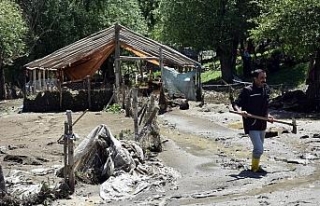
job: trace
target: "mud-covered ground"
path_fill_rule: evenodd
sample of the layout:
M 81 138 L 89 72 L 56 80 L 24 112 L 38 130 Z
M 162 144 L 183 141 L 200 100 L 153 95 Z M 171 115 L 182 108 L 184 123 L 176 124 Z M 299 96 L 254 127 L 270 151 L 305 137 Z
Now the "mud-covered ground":
M 181 205 L 320 205 L 320 174 L 319 170 L 320 146 L 320 120 L 316 117 L 279 111 L 270 111 L 275 117 L 290 122 L 292 116 L 297 117 L 298 129 L 298 134 L 291 133 L 292 126 L 276 123 L 268 125 L 268 129 L 289 131 L 265 140 L 265 149 L 261 162 L 262 166 L 268 173 L 257 174 L 249 171 L 251 158 L 251 144 L 249 138 L 243 134 L 241 127 L 241 117 L 228 112 L 230 105 L 209 103 L 200 108 L 197 102 L 190 102 L 190 110 L 180 110 L 176 108 L 158 117 L 163 145 L 163 151 L 155 157 L 165 166 L 175 171 L 172 179 L 156 189 L 149 189 L 121 200 L 103 201 L 99 196 L 100 185 L 88 185 L 77 181 L 76 192 L 67 199 L 57 200 L 49 204 L 54 205 Z M 57 141 L 63 133 L 63 124 L 66 119 L 65 113 L 19 113 L 20 100 L 0 102 L 1 115 L 0 120 L 0 160 L 5 176 L 9 176 L 16 171 L 25 171 L 28 177 L 29 184 L 47 180 L 51 185 L 60 180 L 49 172 L 46 176 L 35 172 L 42 168 L 52 169 L 46 171 L 52 171 L 59 166 L 63 165 L 63 148 Z M 122 115 L 103 112 L 89 112 L 75 125 L 74 130 L 80 137 L 84 137 L 99 124 L 106 124 L 115 136 L 122 130 L 133 129 L 133 120 Z M 16 155 L 24 156 L 19 162 L 7 156 Z M 72 114 L 75 120 L 81 112 Z

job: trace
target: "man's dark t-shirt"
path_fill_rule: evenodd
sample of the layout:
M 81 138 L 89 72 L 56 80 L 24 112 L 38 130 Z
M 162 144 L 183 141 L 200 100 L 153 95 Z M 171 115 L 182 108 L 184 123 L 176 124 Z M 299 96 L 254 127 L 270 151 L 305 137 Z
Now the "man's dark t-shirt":
M 268 111 L 268 103 L 269 99 L 270 91 L 269 87 L 266 85 L 263 87 L 258 87 L 253 84 L 251 84 L 243 89 L 240 94 L 238 98 L 235 102 L 236 105 L 242 108 L 243 111 L 246 111 L 251 114 L 260 116 L 267 117 Z M 243 118 L 244 129 L 246 134 L 248 134 L 250 129 L 251 130 L 265 130 L 267 125 L 267 122 L 263 120 L 259 120 L 251 118 Z

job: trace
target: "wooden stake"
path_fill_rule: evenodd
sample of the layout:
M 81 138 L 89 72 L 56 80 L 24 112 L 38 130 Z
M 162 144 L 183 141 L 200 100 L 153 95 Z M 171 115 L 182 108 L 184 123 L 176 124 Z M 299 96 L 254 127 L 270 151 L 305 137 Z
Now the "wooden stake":
M 68 130 L 68 123 L 66 120 L 64 123 L 64 139 L 63 143 L 64 149 L 64 177 L 65 183 L 68 183 L 69 179 L 69 175 L 68 177 L 69 172 L 68 157 L 68 143 L 69 143 L 67 139 L 69 138 L 67 138 Z
M 132 91 L 133 100 L 132 103 L 133 112 L 134 126 L 135 139 L 137 140 L 138 138 L 139 127 L 138 126 L 138 88 L 136 87 L 134 87 Z
M 0 164 L 0 197 L 4 195 L 6 192 L 6 188 L 5 181 L 2 169 L 2 167 Z
M 64 176 L 65 182 L 69 187 L 70 191 L 73 193 L 75 189 L 75 177 L 73 168 L 74 162 L 74 149 L 73 136 L 73 132 L 72 125 L 73 127 L 71 112 L 72 111 L 68 110 L 66 112 L 67 117 L 67 121 L 65 122 L 65 126 L 64 145 L 64 164 L 65 162 L 64 169 Z

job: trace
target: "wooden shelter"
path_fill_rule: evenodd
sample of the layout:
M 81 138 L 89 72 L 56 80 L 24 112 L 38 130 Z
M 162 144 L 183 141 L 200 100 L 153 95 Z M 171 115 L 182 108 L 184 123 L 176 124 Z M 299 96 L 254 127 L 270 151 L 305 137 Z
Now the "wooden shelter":
M 29 79 L 33 82 L 41 82 L 37 90 L 42 90 L 45 82 L 41 80 L 47 79 L 50 73 L 54 73 L 59 89 L 66 79 L 72 82 L 83 80 L 93 76 L 110 55 L 114 55 L 114 63 L 115 85 L 117 89 L 121 86 L 122 76 L 120 66 L 120 61 L 130 61 L 143 60 L 163 68 L 164 65 L 173 65 L 177 67 L 184 68 L 199 69 L 199 81 L 200 81 L 200 63 L 190 58 L 167 46 L 134 32 L 118 23 L 106 29 L 102 30 L 62 48 L 42 58 L 33 61 L 25 65 L 29 75 Z M 127 50 L 135 56 L 121 56 L 121 49 Z M 196 82 L 198 83 L 200 88 L 200 82 Z

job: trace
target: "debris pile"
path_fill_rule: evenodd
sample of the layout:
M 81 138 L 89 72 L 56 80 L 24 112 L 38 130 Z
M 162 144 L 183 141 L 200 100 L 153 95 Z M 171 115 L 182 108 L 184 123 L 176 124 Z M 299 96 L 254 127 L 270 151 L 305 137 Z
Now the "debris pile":
M 77 180 L 89 184 L 100 184 L 100 196 L 105 201 L 119 200 L 135 196 L 144 191 L 161 191 L 163 186 L 170 187 L 176 187 L 175 182 L 180 175 L 171 168 L 165 167 L 159 160 L 155 158 L 156 153 L 152 153 L 152 151 L 143 149 L 138 142 L 127 139 L 120 140 L 114 137 L 109 129 L 106 125 L 102 124 L 95 128 L 79 143 L 74 152 L 74 164 L 72 168 Z M 29 177 L 33 175 L 42 175 L 50 173 L 60 177 L 64 177 L 64 167 L 60 168 L 43 168 L 43 170 L 38 169 L 27 173 L 22 171 L 11 171 L 11 173 L 6 175 L 5 179 L 6 183 L 0 182 L 4 187 L 7 186 L 6 190 L 2 196 L 1 204 L 17 205 L 40 204 L 46 201 L 67 197 L 69 194 L 68 186 L 65 182 L 58 178 L 50 184 L 42 182 L 38 183 L 31 181 Z
M 277 110 L 282 109 L 287 111 L 300 112 L 312 112 L 315 108 L 314 102 L 309 101 L 304 91 L 298 90 L 294 90 L 296 91 L 289 91 L 284 94 L 284 95 L 276 97 L 277 98 L 272 99 L 269 105 L 270 108 Z

